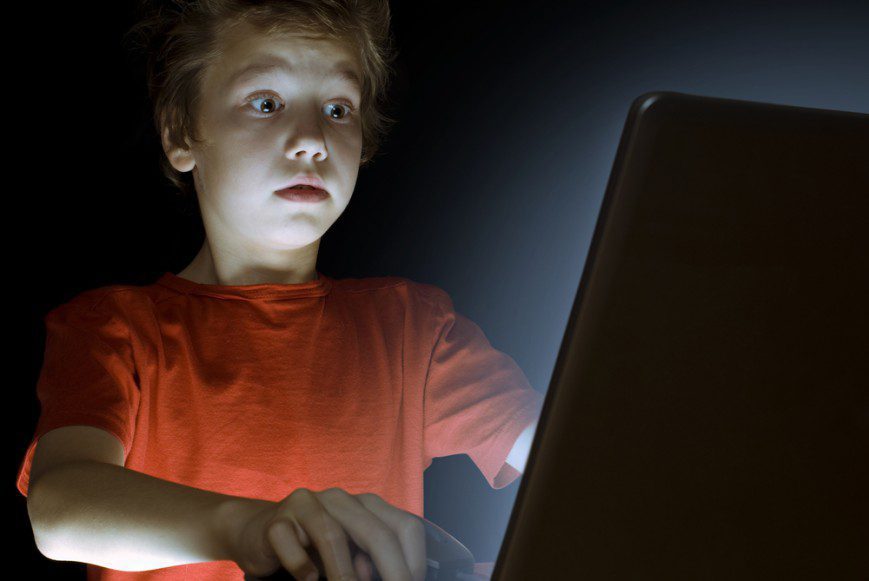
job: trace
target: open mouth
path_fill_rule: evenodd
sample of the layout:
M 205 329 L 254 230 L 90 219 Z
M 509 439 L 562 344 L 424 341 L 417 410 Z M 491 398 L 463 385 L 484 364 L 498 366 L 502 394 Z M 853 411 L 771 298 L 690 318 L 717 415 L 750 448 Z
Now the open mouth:
M 305 201 L 310 202 L 324 200 L 329 197 L 328 191 L 310 186 L 292 186 L 276 191 L 276 195 L 290 201 Z

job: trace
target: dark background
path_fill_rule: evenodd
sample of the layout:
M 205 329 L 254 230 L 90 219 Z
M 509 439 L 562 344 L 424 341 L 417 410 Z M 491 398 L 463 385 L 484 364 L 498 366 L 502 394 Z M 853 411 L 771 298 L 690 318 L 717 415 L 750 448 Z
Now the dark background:
M 391 1 L 399 55 L 391 115 L 399 120 L 373 166 L 361 170 L 351 204 L 322 240 L 318 268 L 335 278 L 396 275 L 441 286 L 452 295 L 457 309 L 480 325 L 495 347 L 513 356 L 537 389 L 546 391 L 627 111 L 633 97 L 655 89 L 830 109 L 869 112 L 869 3 L 856 1 L 806 2 L 415 2 Z M 23 5 L 6 23 L 29 40 L 7 49 L 7 155 L 6 206 L 9 285 L 13 294 L 11 340 L 13 436 L 6 468 L 7 493 L 12 508 L 12 552 L 35 574 L 84 579 L 84 564 L 51 561 L 37 553 L 23 497 L 15 490 L 15 477 L 40 412 L 34 389 L 44 346 L 43 314 L 85 289 L 117 283 L 148 284 L 165 271 L 179 272 L 192 258 L 203 239 L 199 219 L 180 213 L 176 197 L 158 170 L 159 146 L 150 126 L 143 74 L 122 48 L 121 35 L 134 22 L 131 2 L 80 3 L 42 9 Z M 519 482 L 497 492 L 490 489 L 472 462 L 464 455 L 436 460 L 426 474 L 425 515 L 456 535 L 482 561 L 495 561 Z

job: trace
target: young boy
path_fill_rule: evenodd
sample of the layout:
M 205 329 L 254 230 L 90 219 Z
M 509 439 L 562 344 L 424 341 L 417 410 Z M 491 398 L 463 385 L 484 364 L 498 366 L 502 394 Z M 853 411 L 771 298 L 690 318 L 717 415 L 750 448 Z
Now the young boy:
M 371 159 L 386 120 L 378 111 L 390 60 L 387 0 L 275 1 L 202 0 L 183 3 L 138 27 L 150 34 L 150 86 L 171 180 L 183 188 L 191 175 L 207 236 L 199 252 L 186 268 L 146 286 L 115 285 L 86 291 L 46 314 L 46 350 L 37 388 L 42 412 L 18 475 L 18 488 L 26 497 L 37 546 L 48 558 L 87 562 L 88 579 L 241 579 L 244 572 L 263 576 L 282 566 L 300 580 L 325 572 L 329 579 L 368 578 L 372 560 L 385 580 L 423 579 L 426 565 L 418 518 L 423 516 L 423 473 L 434 457 L 467 453 L 493 488 L 503 488 L 521 474 L 543 401 L 511 358 L 493 348 L 479 327 L 455 311 L 449 295 L 438 287 L 398 277 L 334 280 L 315 269 L 320 238 L 348 206 L 360 165 Z

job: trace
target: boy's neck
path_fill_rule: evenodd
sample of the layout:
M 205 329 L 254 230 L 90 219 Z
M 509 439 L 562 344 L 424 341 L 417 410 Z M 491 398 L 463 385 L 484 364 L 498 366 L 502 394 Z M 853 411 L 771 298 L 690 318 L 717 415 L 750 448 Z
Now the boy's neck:
M 214 269 L 213 261 L 211 258 L 207 240 L 206 240 L 201 247 L 199 251 L 187 267 L 177 274 L 177 276 L 200 284 L 219 284 Z
M 197 254 L 189 264 L 181 271 L 176 276 L 196 283 L 212 285 L 255 284 L 258 282 L 266 283 L 271 282 L 281 282 L 281 281 L 265 280 L 254 282 L 250 282 L 238 283 L 221 281 L 218 276 L 210 246 L 206 238 Z M 289 284 L 317 280 L 319 277 L 314 266 L 313 272 L 300 281 L 282 281 Z

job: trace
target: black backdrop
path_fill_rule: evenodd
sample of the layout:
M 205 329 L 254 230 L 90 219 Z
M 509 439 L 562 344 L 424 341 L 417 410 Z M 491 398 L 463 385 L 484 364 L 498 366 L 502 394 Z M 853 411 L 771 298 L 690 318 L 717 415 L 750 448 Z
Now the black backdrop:
M 399 120 L 374 166 L 361 170 L 352 203 L 322 241 L 318 267 L 337 278 L 392 274 L 440 285 L 452 294 L 458 309 L 480 324 L 494 345 L 515 357 L 537 389 L 546 390 L 628 104 L 641 92 L 660 89 L 862 112 L 869 110 L 869 11 L 865 2 L 557 2 L 412 2 L 392 1 L 399 56 L 392 114 Z M 178 271 L 189 262 L 202 240 L 199 220 L 179 213 L 174 194 L 158 171 L 159 146 L 150 128 L 142 73 L 126 55 L 119 40 L 133 20 L 130 1 L 39 7 L 24 3 L 8 15 L 7 25 L 23 38 L 7 48 L 6 137 L 7 282 L 12 292 L 11 347 L 13 436 L 6 465 L 7 494 L 12 508 L 12 552 L 36 575 L 84 579 L 84 564 L 51 562 L 35 550 L 24 499 L 14 488 L 15 475 L 39 414 L 34 388 L 43 355 L 43 313 L 85 289 L 115 283 L 148 283 L 165 270 Z M 519 482 L 501 491 L 491 491 L 468 458 L 461 456 L 436 460 L 426 474 L 426 515 L 454 533 L 483 561 L 495 560 Z

